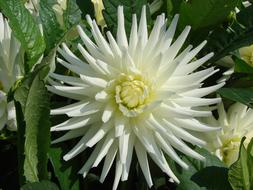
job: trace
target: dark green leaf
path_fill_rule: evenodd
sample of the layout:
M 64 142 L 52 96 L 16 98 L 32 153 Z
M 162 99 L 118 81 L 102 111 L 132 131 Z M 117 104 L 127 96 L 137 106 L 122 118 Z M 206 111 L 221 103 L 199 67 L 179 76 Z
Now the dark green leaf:
M 252 104 L 253 102 L 253 89 L 249 88 L 222 88 L 217 91 L 221 96 L 222 96 L 231 100 L 238 102 L 240 102 L 252 108 L 253 108 Z
M 16 103 L 18 106 L 18 117 L 21 117 L 17 120 L 22 122 L 17 124 L 20 131 L 21 129 L 22 135 L 25 129 L 25 135 L 23 153 L 19 154 L 25 154 L 23 170 L 24 170 L 24 175 L 27 181 L 31 182 L 35 182 L 41 179 L 48 179 L 47 166 L 47 153 L 49 149 L 50 141 L 50 130 L 49 113 L 50 115 L 49 100 L 48 93 L 43 80 L 40 74 L 47 67 L 43 67 L 39 72 L 34 72 L 29 75 L 18 88 L 15 93 L 14 96 Z M 21 141 L 22 144 L 22 137 L 20 137 Z
M 44 53 L 48 54 L 52 49 L 56 47 L 64 35 L 64 31 L 61 27 L 56 18 L 55 13 L 52 8 L 56 3 L 56 1 L 54 0 L 41 0 L 40 3 L 40 18 L 42 22 L 44 35 L 45 40 L 46 44 L 46 52 Z
M 117 26 L 117 9 L 119 5 L 120 5 L 124 6 L 125 26 L 126 32 L 128 36 L 129 36 L 131 28 L 132 16 L 132 14 L 137 14 L 137 18 L 140 19 L 141 12 L 143 5 L 146 5 L 148 1 L 144 0 L 137 0 L 139 1 L 133 0 L 103 0 L 105 9 L 103 13 L 107 26 L 112 33 L 116 36 Z M 149 10 L 147 10 L 147 16 L 148 14 L 149 15 Z M 149 16 L 148 17 L 148 21 L 149 20 Z
M 204 172 L 208 172 L 208 174 L 206 175 L 210 176 L 214 174 L 209 173 L 210 169 L 208 168 L 213 167 L 221 173 L 222 174 L 218 177 L 223 177 L 220 181 L 221 183 L 214 189 L 221 189 L 223 185 L 225 188 L 227 185 L 227 175 L 225 175 L 227 169 L 224 163 L 215 156 L 211 154 L 206 150 L 201 148 L 196 147 L 194 150 L 199 153 L 207 159 L 203 162 L 192 158 L 182 154 L 182 159 L 185 163 L 189 165 L 189 169 L 187 170 L 183 169 L 170 159 L 168 159 L 170 166 L 175 174 L 179 179 L 180 180 L 180 184 L 178 185 L 178 189 L 183 190 L 190 189 L 199 190 L 206 189 L 211 190 L 214 185 L 215 185 L 216 181 L 213 180 L 213 178 L 209 178 L 209 180 L 205 178 L 205 184 L 202 184 L 200 174 Z
M 43 28 L 46 44 L 46 54 L 49 54 L 54 48 L 58 46 L 60 42 L 64 39 L 66 33 L 71 32 L 72 27 L 73 27 L 79 23 L 81 19 L 81 12 L 76 3 L 75 0 L 68 0 L 67 3 L 67 7 L 63 14 L 64 27 L 59 24 L 54 11 L 53 6 L 58 3 L 57 2 L 56 0 L 41 0 L 40 3 L 40 17 L 42 22 Z
M 40 57 L 43 53 L 45 49 L 45 43 L 38 26 L 34 20 L 32 15 L 29 12 L 24 6 L 21 0 L 0 0 L 0 9 L 1 8 L 3 13 L 8 17 L 10 26 L 11 27 L 14 34 L 21 43 L 22 47 L 25 49 L 27 62 L 26 67 L 26 71 L 30 71 L 32 67 Z
M 236 6 L 239 2 L 239 0 L 204 0 L 206 1 L 200 0 L 192 0 L 190 1 L 182 1 L 179 14 L 180 14 L 180 20 L 179 25 L 183 27 L 180 28 L 187 26 L 185 25 L 190 25 L 194 31 L 195 30 L 202 28 L 208 28 L 212 26 L 214 26 L 226 20 L 231 11 L 233 11 Z
M 253 67 L 248 64 L 243 60 L 239 58 L 236 56 L 232 56 L 233 59 L 235 63 L 235 67 L 234 70 L 235 72 L 244 73 L 251 73 L 252 75 L 253 71 Z
M 84 5 L 83 0 L 76 0 L 76 2 L 80 9 L 82 13 L 82 17 L 85 18 L 86 14 L 93 15 L 94 15 L 94 7 L 92 1 L 86 1 Z
M 76 2 L 76 0 L 68 0 L 67 3 L 67 8 L 65 12 L 64 10 L 64 19 L 66 26 L 67 29 L 69 29 L 73 26 L 77 25 L 81 20 L 81 11 L 78 6 Z M 85 3 L 86 5 L 86 2 Z
M 234 21 L 232 25 L 225 28 L 221 27 L 216 29 L 212 33 L 208 38 L 208 43 L 205 47 L 205 52 L 209 52 L 213 51 L 215 53 L 214 57 L 210 60 L 210 62 L 214 62 L 225 56 L 231 52 L 239 48 L 244 46 L 251 45 L 253 42 L 253 6 L 249 6 L 249 7 L 242 9 L 237 15 L 237 19 L 238 20 Z
M 229 174 L 228 172 L 229 177 L 229 181 L 231 185 L 234 190 L 242 189 L 247 190 L 251 190 L 253 187 L 253 169 L 252 171 L 253 165 L 253 157 L 251 153 L 252 149 L 253 142 L 253 138 L 251 141 L 248 146 L 247 151 L 243 144 L 243 143 L 245 139 L 244 137 L 241 142 L 238 160 L 233 164 L 231 166 L 229 169 Z
M 227 190 L 231 189 L 231 187 L 227 179 L 228 179 L 228 169 L 224 167 L 210 166 L 208 167 L 206 167 L 195 173 L 191 178 L 191 180 L 195 182 L 199 187 L 204 187 L 209 190 L 222 190 L 226 189 Z
M 50 148 L 49 154 L 50 160 L 54 170 L 54 172 L 59 182 L 60 186 L 62 190 L 77 190 L 81 189 L 79 187 L 78 171 L 80 166 L 76 160 L 72 160 L 67 162 L 62 159 L 64 155 L 66 152 L 66 145 L 65 147 L 64 144 L 60 147 L 61 146 L 54 146 Z
M 43 180 L 44 181 L 31 183 L 25 185 L 21 187 L 21 190 L 59 190 L 59 189 L 56 184 L 53 183 L 49 181 Z

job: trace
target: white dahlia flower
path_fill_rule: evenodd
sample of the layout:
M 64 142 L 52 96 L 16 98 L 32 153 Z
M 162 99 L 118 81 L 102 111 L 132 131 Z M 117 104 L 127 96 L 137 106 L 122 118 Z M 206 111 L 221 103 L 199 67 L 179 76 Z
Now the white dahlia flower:
M 236 161 L 238 157 L 239 148 L 242 137 L 246 136 L 246 140 L 244 141 L 244 145 L 247 146 L 253 136 L 253 110 L 242 104 L 238 102 L 229 107 L 228 111 L 226 112 L 222 102 L 218 106 L 218 120 L 214 117 L 209 117 L 204 119 L 208 124 L 218 126 L 222 129 L 219 131 L 211 132 L 204 135 L 207 142 L 206 147 L 209 151 L 215 154 L 223 161 L 228 165 L 230 165 Z
M 62 131 L 69 130 L 65 135 L 54 141 L 54 143 L 63 141 L 78 137 L 82 137 L 77 145 L 64 156 L 64 160 L 71 159 L 89 147 L 96 147 L 79 172 L 85 177 L 90 168 L 95 167 L 105 158 L 100 181 L 103 182 L 115 159 L 116 161 L 115 179 L 113 189 L 116 189 L 120 179 L 123 181 L 128 179 L 133 150 L 135 150 L 139 163 L 149 187 L 153 185 L 149 167 L 148 156 L 169 176 L 177 183 L 180 182 L 170 169 L 164 154 L 169 156 L 184 168 L 188 168 L 187 164 L 177 155 L 174 148 L 194 158 L 204 160 L 203 156 L 192 150 L 185 142 L 200 146 L 205 145 L 204 141 L 192 135 L 191 131 L 207 132 L 215 129 L 198 121 L 195 117 L 211 117 L 211 111 L 203 109 L 209 105 L 219 103 L 221 98 L 202 98 L 218 89 L 225 84 L 223 83 L 208 87 L 202 87 L 203 81 L 217 71 L 213 67 L 194 72 L 213 55 L 213 52 L 197 60 L 193 59 L 206 43 L 202 43 L 193 50 L 191 45 L 181 52 L 180 50 L 190 30 L 188 25 L 175 41 L 173 39 L 179 15 L 175 16 L 168 29 L 164 14 L 157 17 L 152 31 L 148 34 L 147 28 L 145 7 L 143 8 L 138 28 L 136 15 L 133 15 L 131 32 L 129 42 L 127 38 L 124 25 L 123 6 L 118 6 L 118 25 L 116 41 L 108 30 L 107 34 L 108 41 L 102 35 L 95 21 L 88 16 L 87 20 L 91 28 L 95 43 L 87 36 L 79 25 L 78 30 L 85 46 L 85 48 L 79 43 L 78 48 L 83 56 L 82 60 L 73 54 L 64 43 L 59 51 L 65 60 L 58 58 L 58 62 L 76 74 L 75 76 L 65 76 L 57 74 L 51 74 L 52 79 L 47 89 L 54 93 L 77 101 L 75 103 L 51 111 L 52 115 L 67 114 L 71 119 L 52 127 L 52 131 Z
M 15 108 L 13 102 L 7 103 L 7 94 L 11 87 L 15 82 L 22 74 L 21 65 L 23 64 L 20 53 L 20 44 L 12 34 L 11 30 L 8 24 L 8 22 L 0 12 L 0 130 L 7 124 L 8 128 L 14 130 L 16 129 L 16 125 Z
M 247 63 L 251 66 L 253 67 L 253 45 L 251 45 L 249 46 L 243 47 L 239 49 L 239 53 L 241 58 Z

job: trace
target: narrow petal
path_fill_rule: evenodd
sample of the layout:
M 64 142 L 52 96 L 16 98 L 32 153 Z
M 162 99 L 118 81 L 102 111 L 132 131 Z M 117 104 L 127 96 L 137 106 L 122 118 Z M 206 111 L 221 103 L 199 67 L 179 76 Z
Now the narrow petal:
M 149 187 L 152 187 L 153 185 L 152 178 L 150 172 L 148 161 L 147 154 L 145 149 L 141 144 L 139 141 L 136 141 L 135 145 L 135 149 L 138 160 L 138 162 L 140 165 L 142 171 Z
M 88 140 L 92 138 L 98 129 L 99 128 L 98 124 L 97 126 L 93 125 L 94 126 L 91 126 L 84 136 L 81 139 L 66 155 L 65 154 L 63 158 L 66 162 L 67 161 L 71 159 L 83 151 L 87 148 L 86 144 L 88 141 Z
M 117 143 L 113 143 L 108 152 L 105 159 L 102 171 L 100 178 L 100 182 L 103 183 L 112 165 L 117 153 L 118 148 L 118 144 Z
M 126 48 L 128 47 L 128 43 L 125 30 L 125 24 L 124 19 L 123 6 L 118 6 L 118 21 L 117 36 L 117 42 L 121 48 L 122 47 Z
M 116 163 L 115 176 L 113 186 L 113 188 L 111 189 L 116 190 L 117 188 L 119 183 L 122 173 L 123 168 L 122 163 L 121 163 L 118 155 L 117 154 Z

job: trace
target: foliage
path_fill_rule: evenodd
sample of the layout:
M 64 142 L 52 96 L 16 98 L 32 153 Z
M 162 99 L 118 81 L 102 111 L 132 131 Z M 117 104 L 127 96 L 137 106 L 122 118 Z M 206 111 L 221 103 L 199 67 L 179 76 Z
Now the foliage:
M 25 49 L 26 53 L 26 71 L 30 71 L 33 66 L 37 61 L 40 57 L 44 51 L 45 47 L 45 43 L 41 33 L 40 34 L 39 26 L 37 25 L 35 20 L 29 12 L 22 3 L 22 1 L 18 0 L 1 0 L 0 3 L 0 7 L 5 15 L 8 17 L 10 26 L 18 40 L 20 41 L 23 48 Z
M 241 142 L 238 160 L 233 164 L 231 166 L 229 169 L 228 176 L 229 181 L 233 189 L 233 190 L 242 189 L 249 190 L 253 188 L 253 169 L 252 171 L 253 165 L 253 154 L 252 156 L 253 138 L 246 149 L 244 145 L 245 138 L 243 138 Z

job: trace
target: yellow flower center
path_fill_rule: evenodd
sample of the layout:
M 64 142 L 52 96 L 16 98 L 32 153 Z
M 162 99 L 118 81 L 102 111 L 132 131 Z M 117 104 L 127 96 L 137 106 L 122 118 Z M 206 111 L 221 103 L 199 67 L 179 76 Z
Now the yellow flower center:
M 251 66 L 253 66 L 253 45 L 245 47 L 244 47 L 239 50 L 241 58 L 247 63 Z
M 230 165 L 237 160 L 239 149 L 241 139 L 242 138 L 234 136 L 236 137 L 233 137 L 228 139 L 224 142 L 222 147 L 221 150 L 223 161 L 228 165 Z
M 142 113 L 143 110 L 146 106 L 148 100 L 150 96 L 150 89 L 149 85 L 145 84 L 145 83 L 140 76 L 136 76 L 121 74 L 118 80 L 117 84 L 115 88 L 115 98 L 116 102 L 119 106 L 119 108 L 124 115 L 129 117 L 133 117 L 139 115 L 137 114 Z

